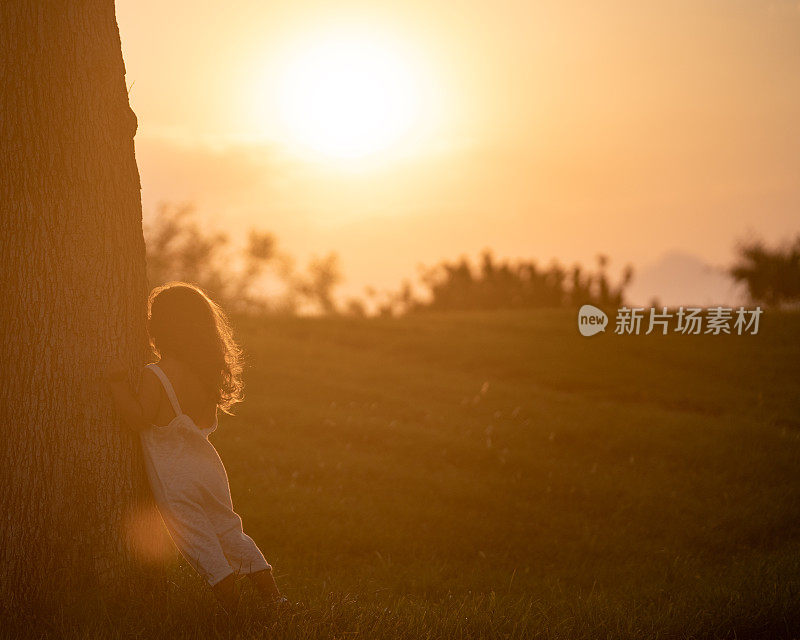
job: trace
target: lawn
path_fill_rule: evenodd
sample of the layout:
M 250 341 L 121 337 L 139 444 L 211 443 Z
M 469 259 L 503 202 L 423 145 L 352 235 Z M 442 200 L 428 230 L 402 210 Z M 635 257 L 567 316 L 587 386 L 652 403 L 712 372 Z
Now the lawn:
M 314 610 L 345 599 L 335 632 L 372 636 L 539 635 L 544 637 L 800 635 L 800 341 L 800 316 L 767 313 L 756 336 L 579 336 L 573 312 L 442 313 L 397 319 L 237 319 L 236 326 L 249 357 L 247 399 L 234 418 L 224 420 L 215 442 L 228 468 L 235 502 L 249 530 L 273 563 L 285 593 Z
M 233 418 L 224 418 L 213 440 L 227 466 L 234 501 L 248 531 L 272 563 L 281 589 L 302 608 L 266 627 L 246 615 L 237 627 L 215 614 L 212 597 L 185 568 L 174 569 L 167 595 L 153 606 L 161 621 L 135 608 L 119 614 L 116 623 L 97 622 L 93 632 L 141 636 L 225 637 L 236 631 L 244 637 L 427 638 L 555 638 L 800 637 L 800 321 L 798 314 L 765 313 L 758 336 L 579 336 L 573 311 L 431 313 L 408 318 L 234 318 L 234 324 L 248 357 L 246 399 Z M 252 592 L 245 590 L 245 606 L 252 606 Z

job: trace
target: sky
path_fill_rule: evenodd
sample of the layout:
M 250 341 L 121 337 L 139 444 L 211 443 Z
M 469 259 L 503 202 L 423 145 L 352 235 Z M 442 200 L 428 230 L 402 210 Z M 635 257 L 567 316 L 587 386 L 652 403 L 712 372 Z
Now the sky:
M 416 279 L 418 267 L 491 249 L 497 256 L 593 265 L 598 252 L 610 256 L 612 267 L 632 263 L 638 276 L 631 290 L 642 303 L 658 295 L 668 304 L 725 302 L 730 283 L 711 271 L 704 281 L 698 269 L 730 265 L 738 239 L 757 237 L 776 244 L 800 233 L 800 2 L 784 0 L 557 1 L 391 0 L 380 2 L 231 0 L 221 3 L 174 0 L 116 0 L 130 102 L 140 121 L 136 141 L 145 220 L 153 218 L 159 202 L 194 202 L 199 215 L 235 234 L 253 227 L 274 232 L 282 248 L 303 261 L 336 250 L 345 280 L 341 291 L 356 295 L 367 285 L 396 290 L 404 278 Z

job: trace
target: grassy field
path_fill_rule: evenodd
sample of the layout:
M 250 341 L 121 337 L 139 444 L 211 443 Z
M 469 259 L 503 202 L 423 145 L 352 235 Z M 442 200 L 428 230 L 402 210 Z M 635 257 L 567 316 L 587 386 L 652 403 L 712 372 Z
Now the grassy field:
M 121 615 L 115 627 L 140 636 L 226 637 L 447 638 L 567 638 L 800 637 L 800 315 L 765 314 L 757 336 L 579 336 L 573 311 L 440 313 L 400 319 L 235 319 L 235 327 L 248 354 L 247 399 L 234 418 L 224 418 L 214 440 L 227 466 L 235 503 L 248 531 L 265 552 L 285 593 L 303 608 L 266 627 L 246 613 L 237 627 L 215 614 L 212 597 L 186 569 L 176 569 L 169 589 L 170 619 L 150 619 L 141 612 Z M 245 605 L 251 606 L 253 594 L 245 589 Z

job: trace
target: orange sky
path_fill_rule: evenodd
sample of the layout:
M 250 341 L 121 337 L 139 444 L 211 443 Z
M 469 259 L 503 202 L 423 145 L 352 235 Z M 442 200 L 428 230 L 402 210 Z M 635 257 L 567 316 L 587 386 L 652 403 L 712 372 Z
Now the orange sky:
M 678 251 L 717 265 L 730 262 L 735 239 L 753 233 L 775 242 L 800 230 L 800 2 L 749 0 L 643 2 L 537 2 L 404 0 L 387 2 L 229 1 L 223 4 L 160 0 L 116 1 L 131 101 L 140 121 L 136 141 L 146 219 L 160 200 L 195 202 L 200 212 L 233 229 L 253 225 L 276 232 L 282 246 L 300 259 L 334 250 L 340 254 L 348 292 L 359 293 L 367 283 L 389 288 L 416 274 L 416 265 L 491 248 L 499 255 L 590 262 L 602 250 L 618 265 L 631 261 L 643 274 L 665 254 Z M 292 68 L 292 56 L 318 39 L 353 29 L 395 44 L 432 97 L 408 138 L 355 163 L 298 151 L 276 114 L 276 74 Z

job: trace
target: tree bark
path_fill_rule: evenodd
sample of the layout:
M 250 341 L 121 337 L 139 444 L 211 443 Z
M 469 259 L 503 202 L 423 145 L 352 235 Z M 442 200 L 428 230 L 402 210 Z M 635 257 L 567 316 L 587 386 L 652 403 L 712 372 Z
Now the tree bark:
M 145 306 L 147 290 L 139 176 L 134 154 L 135 116 L 129 106 L 121 48 L 113 0 L 4 0 L 0 5 L 0 172 L 2 332 L 0 402 L 0 518 L 0 563 L 2 597 L 25 597 L 51 593 L 59 581 L 73 588 L 117 581 L 133 557 L 129 531 L 138 511 L 148 511 L 149 496 L 142 470 L 137 438 L 121 428 L 101 378 L 106 365 L 115 354 L 130 362 L 133 371 L 146 355 Z M 157 537 L 157 522 L 151 518 L 145 526 Z

